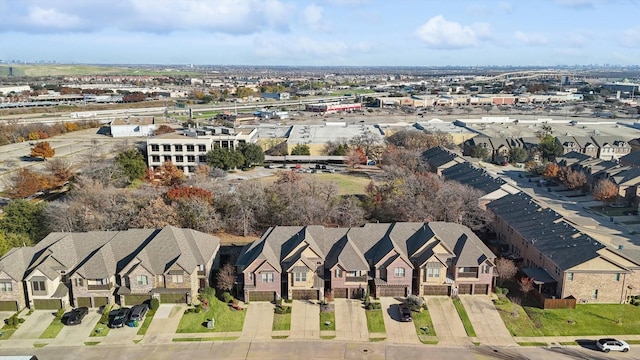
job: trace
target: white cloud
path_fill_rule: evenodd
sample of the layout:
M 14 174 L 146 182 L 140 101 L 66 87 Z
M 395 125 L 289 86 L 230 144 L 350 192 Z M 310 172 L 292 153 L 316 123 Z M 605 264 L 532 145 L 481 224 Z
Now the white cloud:
M 513 37 L 518 41 L 527 45 L 535 45 L 533 46 L 545 45 L 549 42 L 546 36 L 542 34 L 534 33 L 525 33 L 517 30 Z
M 28 9 L 28 14 L 24 20 L 36 27 L 47 27 L 55 29 L 72 29 L 83 25 L 83 22 L 76 15 L 61 12 L 54 8 L 46 8 L 38 6 L 33 6 Z
M 640 24 L 638 26 L 624 30 L 619 38 L 620 43 L 624 46 L 631 48 L 640 47 Z
M 315 31 L 325 31 L 329 29 L 328 25 L 324 22 L 325 18 L 323 14 L 323 8 L 315 4 L 311 4 L 303 9 L 302 14 L 305 24 L 311 29 Z
M 432 48 L 447 49 L 458 49 L 478 46 L 479 42 L 489 38 L 491 34 L 491 29 L 489 24 L 485 23 L 476 23 L 467 26 L 456 22 L 447 21 L 441 14 L 431 18 L 415 32 L 418 38 Z

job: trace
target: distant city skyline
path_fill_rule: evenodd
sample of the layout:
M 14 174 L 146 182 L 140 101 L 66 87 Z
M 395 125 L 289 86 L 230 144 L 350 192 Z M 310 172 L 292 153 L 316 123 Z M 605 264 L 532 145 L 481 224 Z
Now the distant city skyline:
M 640 63 L 640 0 L 566 0 L 504 1 L 372 0 L 127 0 L 32 0 L 26 1 L 0 0 L 0 59 L 33 62 L 42 60 L 60 63 L 181 64 L 328 66 L 539 66 L 599 64 L 636 65 Z

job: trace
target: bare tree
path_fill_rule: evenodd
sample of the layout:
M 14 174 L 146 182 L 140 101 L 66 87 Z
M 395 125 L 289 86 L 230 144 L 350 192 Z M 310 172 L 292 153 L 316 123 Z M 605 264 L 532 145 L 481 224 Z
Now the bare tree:
M 563 182 L 567 189 L 572 190 L 577 190 L 581 188 L 585 185 L 587 181 L 586 176 L 583 172 L 574 170 L 569 168 L 563 173 Z
M 222 291 L 231 291 L 236 280 L 236 270 L 234 266 L 229 263 L 225 263 L 222 267 L 218 272 L 216 276 L 216 288 Z
M 530 277 L 522 277 L 519 284 L 520 288 L 524 295 L 526 295 L 531 291 L 533 290 L 534 286 L 534 278 Z
M 518 271 L 517 267 L 513 261 L 505 258 L 498 258 L 496 261 L 496 270 L 498 274 L 498 278 L 500 279 L 500 285 L 502 285 L 506 279 L 507 280 L 512 279 Z
M 153 200 L 152 200 L 150 204 L 141 209 L 139 213 L 132 219 L 129 225 L 132 228 L 144 228 L 153 229 L 162 228 L 168 225 L 179 226 L 178 217 L 174 207 L 167 205 L 162 198 L 159 197 Z

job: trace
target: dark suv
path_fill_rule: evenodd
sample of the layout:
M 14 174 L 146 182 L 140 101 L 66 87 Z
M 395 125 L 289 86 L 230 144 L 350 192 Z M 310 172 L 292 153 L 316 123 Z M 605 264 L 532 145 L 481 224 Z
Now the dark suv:
M 144 318 L 149 309 L 147 304 L 141 304 L 133 307 L 131 309 L 129 318 L 132 320 L 142 321 Z
M 129 318 L 130 308 L 120 308 L 120 309 L 109 311 L 109 319 L 108 326 L 111 328 L 120 328 L 124 327 Z
M 89 311 L 87 307 L 80 307 L 74 309 L 65 315 L 66 321 L 65 320 L 66 325 L 76 325 L 81 324 L 82 319 L 87 315 Z

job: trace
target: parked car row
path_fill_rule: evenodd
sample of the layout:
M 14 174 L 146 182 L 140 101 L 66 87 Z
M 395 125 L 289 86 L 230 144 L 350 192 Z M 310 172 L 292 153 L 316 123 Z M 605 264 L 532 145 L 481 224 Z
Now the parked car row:
M 143 304 L 133 306 L 132 308 L 125 307 L 111 311 L 109 314 L 109 319 L 108 326 L 111 328 L 121 328 L 125 326 L 128 322 L 135 321 L 142 321 L 146 315 L 149 309 L 147 304 Z

